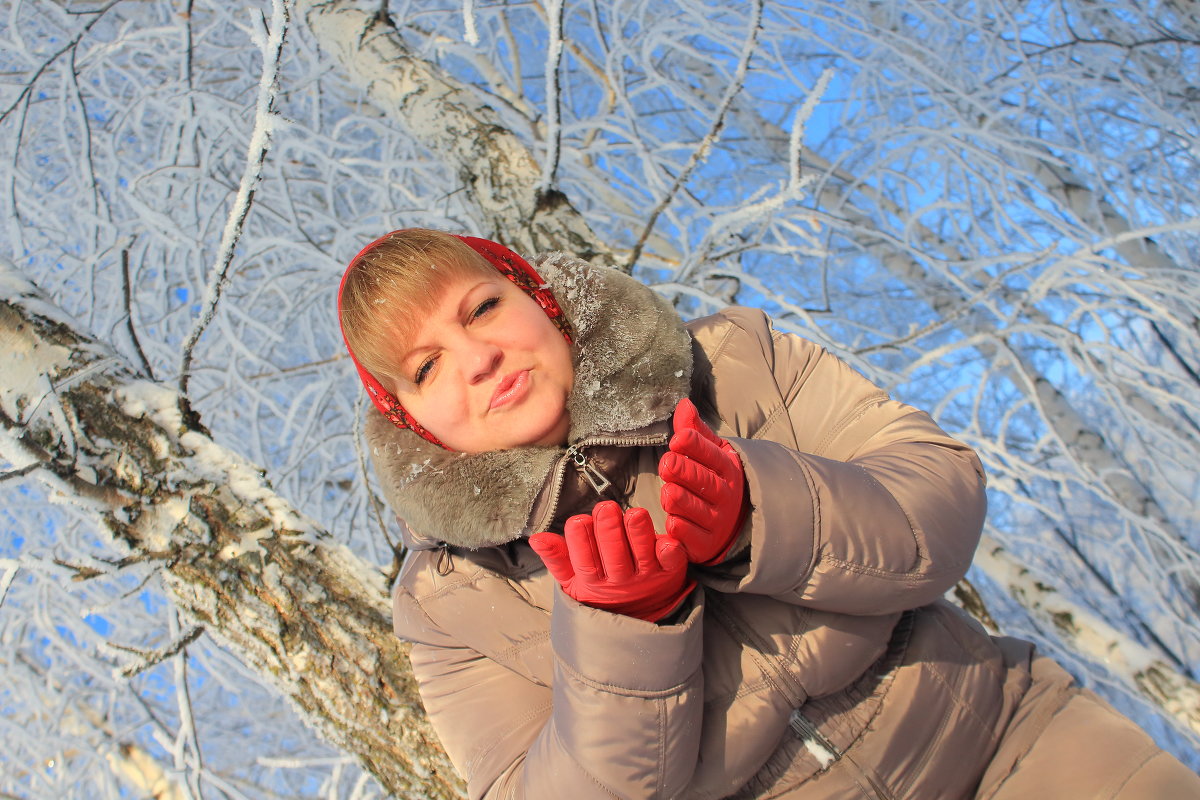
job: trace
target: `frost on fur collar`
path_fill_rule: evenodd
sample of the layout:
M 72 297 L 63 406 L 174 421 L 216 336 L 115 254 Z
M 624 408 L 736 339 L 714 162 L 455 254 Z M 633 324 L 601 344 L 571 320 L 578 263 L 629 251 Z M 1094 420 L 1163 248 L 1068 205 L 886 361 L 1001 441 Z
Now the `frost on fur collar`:
M 575 370 L 573 388 L 567 403 L 570 420 L 569 443 L 599 435 L 631 432 L 668 418 L 689 389 L 692 366 L 691 342 L 672 306 L 647 287 L 616 269 L 597 267 L 559 252 L 539 256 L 533 266 L 552 288 L 575 332 L 572 354 Z M 524 535 L 535 501 L 556 461 L 563 455 L 564 447 L 525 447 L 471 454 L 447 451 L 389 423 L 375 408 L 367 409 L 366 435 L 375 469 L 389 504 L 410 529 L 415 544 L 428 546 L 439 541 L 472 549 L 504 543 Z

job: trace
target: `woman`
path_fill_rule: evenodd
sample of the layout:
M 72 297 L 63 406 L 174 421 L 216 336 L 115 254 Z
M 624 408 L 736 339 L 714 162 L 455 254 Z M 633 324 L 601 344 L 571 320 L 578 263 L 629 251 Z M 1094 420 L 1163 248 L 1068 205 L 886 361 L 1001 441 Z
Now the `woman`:
M 409 554 L 394 591 L 395 630 L 407 641 L 426 710 L 473 797 L 575 798 L 874 797 L 1200 797 L 1200 780 L 1025 642 L 992 636 L 939 598 L 967 571 L 986 508 L 978 458 L 917 410 L 894 401 L 835 357 L 804 339 L 775 332 L 759 311 L 734 308 L 684 325 L 665 301 L 631 278 L 557 253 L 531 266 L 508 249 L 484 240 L 409 229 L 374 241 L 351 262 L 338 297 L 343 333 L 375 406 L 367 428 L 374 464 L 390 503 L 405 524 Z

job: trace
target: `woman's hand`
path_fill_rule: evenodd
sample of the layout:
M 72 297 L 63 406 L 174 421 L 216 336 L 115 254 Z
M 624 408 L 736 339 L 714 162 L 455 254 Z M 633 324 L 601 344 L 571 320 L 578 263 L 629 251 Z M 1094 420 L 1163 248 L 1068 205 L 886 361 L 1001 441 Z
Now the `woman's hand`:
M 667 516 L 666 533 L 682 543 L 691 562 L 703 565 L 719 563 L 725 558 L 737 539 L 748 509 L 747 491 L 744 468 L 738 455 L 729 442 L 715 434 L 701 419 L 691 399 L 685 398 L 677 406 L 673 418 L 674 433 L 669 443 L 669 450 L 660 459 L 658 472 L 663 483 L 659 499 Z
M 687 557 L 679 542 L 669 536 L 657 536 L 648 513 L 644 508 L 632 508 L 623 514 L 617 502 L 607 501 L 595 505 L 593 513 L 573 516 L 565 523 L 565 537 L 546 531 L 532 535 L 528 541 L 567 595 L 586 605 L 652 622 L 663 618 L 678 606 L 695 585 L 686 577 Z

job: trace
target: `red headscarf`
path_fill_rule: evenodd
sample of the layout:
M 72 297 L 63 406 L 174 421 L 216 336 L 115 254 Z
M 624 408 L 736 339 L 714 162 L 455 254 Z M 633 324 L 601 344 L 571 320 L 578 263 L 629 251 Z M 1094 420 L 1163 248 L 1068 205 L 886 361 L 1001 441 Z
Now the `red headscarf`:
M 531 266 L 513 251 L 495 242 L 475 237 L 457 236 L 494 266 L 497 270 L 537 302 L 569 344 L 572 340 L 570 325 L 548 286 Z M 443 444 L 407 413 L 396 397 L 360 364 L 352 351 L 342 328 L 343 340 L 360 377 L 374 405 L 389 420 L 398 427 L 411 430 L 428 441 L 444 448 Z M 350 262 L 342 278 L 338 292 L 338 314 L 340 327 L 342 294 L 347 277 L 363 256 L 393 235 L 403 231 L 393 231 L 373 241 L 361 250 Z

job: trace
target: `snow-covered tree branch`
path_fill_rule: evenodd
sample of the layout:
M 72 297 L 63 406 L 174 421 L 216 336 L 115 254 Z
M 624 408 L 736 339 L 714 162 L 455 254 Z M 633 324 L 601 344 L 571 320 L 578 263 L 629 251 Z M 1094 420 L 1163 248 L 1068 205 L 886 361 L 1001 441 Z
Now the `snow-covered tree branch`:
M 83 337 L 8 264 L 0 272 L 4 299 L 0 304 L 0 364 L 7 379 L 0 391 L 0 418 L 5 454 L 19 470 L 36 464 L 48 487 L 87 507 L 119 547 L 126 562 L 161 562 L 164 585 L 174 604 L 224 646 L 278 686 L 330 741 L 359 757 L 391 792 L 432 798 L 458 796 L 457 778 L 423 718 L 403 646 L 391 635 L 386 586 L 380 571 L 353 555 L 274 492 L 260 469 L 184 422 L 175 392 L 135 376 L 120 357 L 100 343 Z M 150 665 L 180 650 L 199 633 L 195 628 L 166 653 L 149 657 Z
M 359 3 L 301 1 L 298 5 L 311 30 L 378 107 L 397 117 L 413 135 L 450 165 L 476 205 L 487 235 L 531 252 L 554 249 L 569 250 L 590 258 L 607 252 L 563 194 L 542 184 L 542 171 L 529 147 L 502 124 L 496 114 L 470 88 L 432 62 L 413 53 L 388 17 L 382 18 Z

